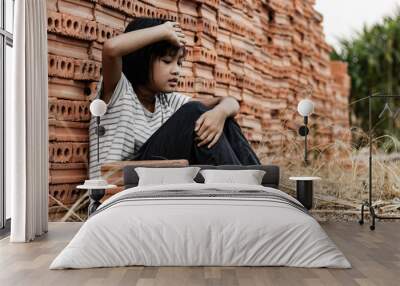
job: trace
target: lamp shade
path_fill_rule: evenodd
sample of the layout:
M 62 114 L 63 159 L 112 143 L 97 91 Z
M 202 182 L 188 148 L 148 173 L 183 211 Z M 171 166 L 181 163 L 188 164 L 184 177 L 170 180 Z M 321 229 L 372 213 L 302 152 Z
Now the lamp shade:
M 105 114 L 107 110 L 107 106 L 105 102 L 104 101 L 99 99 L 95 99 L 90 105 L 90 111 L 93 116 L 101 116 Z
M 297 109 L 300 115 L 304 116 L 308 116 L 312 114 L 314 110 L 314 105 L 312 101 L 308 99 L 302 99 L 298 104 L 298 105 Z

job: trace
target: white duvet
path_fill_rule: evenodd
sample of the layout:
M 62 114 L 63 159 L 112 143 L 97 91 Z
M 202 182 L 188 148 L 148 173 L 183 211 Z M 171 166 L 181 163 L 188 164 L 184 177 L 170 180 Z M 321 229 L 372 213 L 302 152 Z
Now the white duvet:
M 222 191 L 261 190 L 273 195 L 279 195 L 299 204 L 295 199 L 276 189 L 260 186 L 232 184 L 192 184 L 140 186 L 125 190 L 111 197 L 100 206 L 98 213 L 89 218 L 70 242 L 52 262 L 49 269 L 105 267 L 136 265 L 157 266 L 276 266 L 350 268 L 352 266 L 316 221 L 308 214 L 289 204 L 255 198 L 209 197 L 155 198 L 114 202 L 134 192 L 180 190 L 203 191 L 207 189 Z

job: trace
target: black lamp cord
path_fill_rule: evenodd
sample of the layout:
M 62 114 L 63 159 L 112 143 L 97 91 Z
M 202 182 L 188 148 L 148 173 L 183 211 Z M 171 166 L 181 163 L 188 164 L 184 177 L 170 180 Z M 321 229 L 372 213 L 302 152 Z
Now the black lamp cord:
M 304 162 L 306 167 L 308 166 L 307 151 L 307 140 L 308 126 L 307 128 L 308 120 L 308 116 L 304 116 L 305 133 L 305 143 L 304 158 Z
M 97 160 L 99 164 L 99 142 L 100 132 L 99 128 L 100 122 L 100 116 L 97 116 L 96 119 L 97 125 L 96 129 L 97 139 Z

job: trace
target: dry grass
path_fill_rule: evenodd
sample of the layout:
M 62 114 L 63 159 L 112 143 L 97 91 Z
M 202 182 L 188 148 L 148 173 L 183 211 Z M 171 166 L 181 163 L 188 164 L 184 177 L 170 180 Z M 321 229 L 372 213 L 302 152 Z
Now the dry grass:
M 295 194 L 295 182 L 289 180 L 289 176 L 320 176 L 322 180 L 316 181 L 314 186 L 315 200 L 315 207 L 313 212 L 323 219 L 319 214 L 325 213 L 328 218 L 355 219 L 362 202 L 368 199 L 368 187 L 369 175 L 368 167 L 369 157 L 368 134 L 355 127 L 350 130 L 353 141 L 366 142 L 366 147 L 358 148 L 342 138 L 338 138 L 327 144 L 316 144 L 309 148 L 309 166 L 304 166 L 304 137 L 299 136 L 295 131 L 286 129 L 281 132 L 281 149 L 272 156 L 268 156 L 268 144 L 258 144 L 255 149 L 263 164 L 278 164 L 281 168 L 281 189 L 291 194 Z M 400 208 L 400 143 L 398 139 L 392 136 L 386 135 L 378 137 L 373 137 L 373 162 L 372 167 L 373 202 L 378 208 L 378 212 L 385 213 L 398 213 Z M 389 155 L 389 149 L 393 151 Z

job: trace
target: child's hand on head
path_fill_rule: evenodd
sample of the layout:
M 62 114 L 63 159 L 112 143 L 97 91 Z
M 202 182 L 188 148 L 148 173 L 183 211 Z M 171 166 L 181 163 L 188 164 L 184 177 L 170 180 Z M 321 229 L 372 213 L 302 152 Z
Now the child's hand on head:
M 185 45 L 186 43 L 185 36 L 180 27 L 180 24 L 176 22 L 168 21 L 161 25 L 164 30 L 165 38 L 165 40 L 169 41 L 175 45 L 180 47 Z

